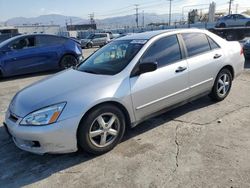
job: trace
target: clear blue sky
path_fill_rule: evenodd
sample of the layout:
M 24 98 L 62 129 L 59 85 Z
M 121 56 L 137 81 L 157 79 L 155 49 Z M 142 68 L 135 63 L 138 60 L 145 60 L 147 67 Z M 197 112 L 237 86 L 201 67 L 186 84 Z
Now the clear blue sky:
M 88 18 L 88 14 L 94 12 L 96 18 L 100 18 L 116 16 L 123 15 L 134 14 L 135 11 L 133 5 L 135 4 L 139 4 L 140 11 L 144 10 L 146 12 L 154 12 L 160 14 L 168 13 L 169 2 L 166 0 L 0 0 L 0 21 L 4 21 L 10 18 L 17 17 L 35 17 L 40 15 L 49 14 L 60 14 L 68 16 L 78 16 L 84 18 Z M 212 1 L 212 0 L 173 0 L 173 12 L 181 12 L 183 6 L 186 6 L 196 4 L 206 4 Z M 235 10 L 237 4 L 239 4 L 239 11 L 249 8 L 250 10 L 250 0 L 235 0 L 233 10 Z M 221 10 L 225 10 L 228 8 L 227 4 L 229 0 L 214 0 L 218 4 L 217 9 Z M 195 8 L 203 8 L 203 6 Z M 188 7 L 184 9 L 192 9 Z

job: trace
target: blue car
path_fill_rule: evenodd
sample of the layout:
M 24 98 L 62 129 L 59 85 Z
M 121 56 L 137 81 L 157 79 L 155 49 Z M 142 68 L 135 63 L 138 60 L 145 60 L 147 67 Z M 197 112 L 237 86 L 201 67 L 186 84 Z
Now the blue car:
M 30 35 L 23 35 L 14 37 L 0 43 L 0 77 L 5 77 L 24 74 L 44 71 L 58 69 L 65 69 L 76 65 L 82 58 L 82 50 L 80 44 L 76 41 L 69 38 L 52 35 L 40 34 L 34 34 Z

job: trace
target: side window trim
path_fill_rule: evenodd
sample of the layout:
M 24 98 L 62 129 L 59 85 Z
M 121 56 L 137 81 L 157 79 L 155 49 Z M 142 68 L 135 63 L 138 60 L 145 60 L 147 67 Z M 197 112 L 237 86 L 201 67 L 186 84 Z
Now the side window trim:
M 178 32 L 177 37 L 178 40 L 181 53 L 181 58 L 182 56 L 181 60 L 186 59 L 188 56 L 187 50 L 185 44 L 184 40 L 183 39 L 181 34 L 179 33 Z

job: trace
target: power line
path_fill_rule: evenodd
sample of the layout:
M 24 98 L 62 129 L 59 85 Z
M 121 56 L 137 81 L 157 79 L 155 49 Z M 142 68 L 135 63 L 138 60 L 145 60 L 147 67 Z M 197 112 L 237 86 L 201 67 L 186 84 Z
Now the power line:
M 115 15 L 119 15 L 123 13 L 127 13 L 132 12 L 130 11 L 134 9 L 133 7 L 136 5 L 129 5 L 131 6 L 122 7 L 124 8 L 115 9 L 107 11 L 104 12 L 104 15 L 103 13 L 99 14 L 97 12 L 96 16 L 101 17 L 103 17 Z M 160 1 L 165 1 L 163 0 L 159 0 L 157 1 L 152 1 L 144 3 L 142 3 L 140 4 L 140 8 L 141 8 L 146 7 L 144 8 L 155 6 L 155 5 L 153 4 L 158 3 L 158 5 L 163 5 L 161 4 L 163 3 L 159 4 Z M 110 12 L 109 13 L 105 13 L 106 12 Z M 113 13 L 110 13 L 111 11 Z M 142 7 L 141 6 L 142 4 Z

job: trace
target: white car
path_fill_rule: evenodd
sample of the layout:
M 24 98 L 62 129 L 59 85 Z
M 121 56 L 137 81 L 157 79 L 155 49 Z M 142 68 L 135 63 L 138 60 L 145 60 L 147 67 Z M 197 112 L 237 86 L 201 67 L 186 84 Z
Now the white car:
M 245 27 L 245 26 L 249 27 L 250 25 L 250 17 L 249 15 L 239 14 L 231 14 L 220 18 L 219 19 L 216 24 L 216 27 L 220 28 L 233 27 Z
M 30 152 L 42 154 L 47 153 L 64 153 L 77 151 L 79 146 L 89 153 L 102 154 L 114 148 L 121 140 L 125 131 L 125 127 L 133 127 L 146 119 L 166 110 L 208 94 L 216 101 L 220 101 L 226 98 L 230 91 L 233 80 L 242 72 L 244 65 L 244 57 L 242 49 L 238 42 L 229 42 L 205 30 L 191 29 L 156 31 L 130 35 L 116 39 L 97 51 L 74 69 L 70 69 L 38 82 L 18 92 L 11 102 L 5 117 L 5 125 L 17 147 Z
M 94 33 L 96 34 L 91 34 L 85 39 L 81 39 L 81 47 L 84 48 L 93 48 L 91 47 L 97 46 L 101 47 L 105 45 L 111 41 L 111 34 L 107 33 Z

